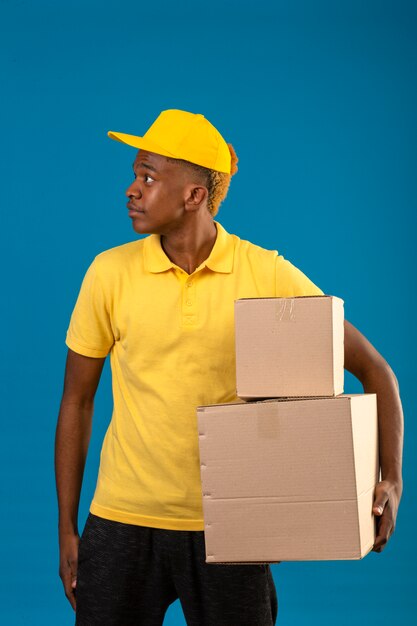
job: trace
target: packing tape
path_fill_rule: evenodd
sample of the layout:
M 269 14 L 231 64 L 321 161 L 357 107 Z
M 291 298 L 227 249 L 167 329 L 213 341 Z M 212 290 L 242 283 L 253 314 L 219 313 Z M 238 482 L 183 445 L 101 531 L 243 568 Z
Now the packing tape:
M 279 298 L 275 304 L 275 317 L 278 321 L 283 322 L 295 322 L 295 298 Z

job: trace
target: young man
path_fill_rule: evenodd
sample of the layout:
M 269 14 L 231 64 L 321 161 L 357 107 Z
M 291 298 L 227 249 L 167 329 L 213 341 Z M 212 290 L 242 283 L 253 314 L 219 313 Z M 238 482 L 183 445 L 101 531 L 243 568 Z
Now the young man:
M 205 564 L 205 557 L 196 411 L 196 406 L 235 400 L 234 328 L 233 323 L 234 299 L 246 297 L 315 295 L 324 293 L 282 256 L 232 235 L 213 219 L 226 195 L 232 175 L 237 171 L 237 157 L 232 147 L 203 116 L 177 110 L 163 111 L 143 137 L 110 132 L 109 136 L 139 149 L 133 166 L 135 179 L 127 190 L 129 216 L 136 233 L 150 236 L 102 252 L 97 255 L 86 272 L 67 332 L 68 352 L 63 393 L 56 433 L 56 474 L 59 509 L 60 574 L 78 626 L 160 626 L 169 604 L 179 597 L 188 626 L 271 626 L 277 618 L 277 595 L 269 566 Z M 345 367 L 361 380 L 365 392 L 377 392 L 382 479 L 375 490 L 374 513 L 380 518 L 374 550 L 380 553 L 393 531 L 402 490 L 401 462 L 402 458 L 403 420 L 397 381 L 389 365 L 358 330 L 345 321 Z M 92 425 L 93 403 L 106 355 L 110 354 L 115 409 L 103 443 L 97 487 L 80 541 L 78 531 L 78 505 Z

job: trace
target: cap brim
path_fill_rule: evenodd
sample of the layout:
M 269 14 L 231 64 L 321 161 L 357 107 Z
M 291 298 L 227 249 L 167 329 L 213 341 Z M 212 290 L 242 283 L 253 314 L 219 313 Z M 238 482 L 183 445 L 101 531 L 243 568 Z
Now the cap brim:
M 151 152 L 165 156 L 174 157 L 173 153 L 169 152 L 157 144 L 144 137 L 134 136 L 129 134 L 110 131 L 107 132 L 108 136 L 112 139 L 116 140 L 120 142 L 138 149 L 142 149 Z

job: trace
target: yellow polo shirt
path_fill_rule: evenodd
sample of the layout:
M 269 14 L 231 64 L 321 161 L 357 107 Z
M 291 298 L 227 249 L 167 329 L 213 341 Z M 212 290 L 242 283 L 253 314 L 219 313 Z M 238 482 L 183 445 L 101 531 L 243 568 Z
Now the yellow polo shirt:
M 85 275 L 70 321 L 66 337 L 66 345 L 77 353 L 92 357 L 104 357 L 110 353 L 114 405 L 112 418 L 104 439 L 96 488 L 90 509 L 93 514 L 115 521 L 164 529 L 204 530 L 203 521 L 196 406 L 236 400 L 234 329 L 234 301 L 239 298 L 311 295 L 324 294 L 304 274 L 274 250 L 267 250 L 229 233 L 216 220 L 217 237 L 209 257 L 190 275 L 170 261 L 160 244 L 160 236 L 155 234 L 106 250 L 95 257 Z

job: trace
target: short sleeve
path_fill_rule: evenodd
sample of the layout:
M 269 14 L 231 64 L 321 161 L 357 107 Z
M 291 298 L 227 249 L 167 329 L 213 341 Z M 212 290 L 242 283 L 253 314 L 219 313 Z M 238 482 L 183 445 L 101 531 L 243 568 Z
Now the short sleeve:
M 106 357 L 114 342 L 109 310 L 110 310 L 97 269 L 95 259 L 89 267 L 83 279 L 77 300 L 71 316 L 65 343 L 72 350 L 85 356 L 98 357 Z
M 276 256 L 276 297 L 292 297 L 303 296 L 324 295 L 324 292 L 317 286 L 300 270 L 287 260 L 281 255 Z

